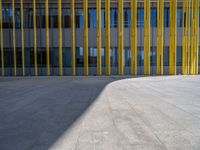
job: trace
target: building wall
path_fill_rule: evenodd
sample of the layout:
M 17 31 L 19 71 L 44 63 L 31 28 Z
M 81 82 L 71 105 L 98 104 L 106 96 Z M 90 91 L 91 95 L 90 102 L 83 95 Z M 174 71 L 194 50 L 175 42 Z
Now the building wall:
M 2 2 L 3 41 L 5 69 L 5 75 L 14 75 L 13 48 L 12 9 L 12 5 L 11 1 Z M 34 42 L 33 19 L 32 12 L 33 8 L 32 1 L 24 1 L 24 31 L 25 63 L 25 75 L 34 75 L 34 61 L 33 54 Z M 62 27 L 63 75 L 72 75 L 71 50 L 71 32 L 70 21 L 71 17 L 70 8 L 70 1 L 62 2 Z M 44 1 L 36 1 L 37 27 L 37 53 L 38 75 L 46 75 L 46 36 L 45 38 L 46 31 L 44 22 L 45 18 L 45 8 Z M 51 75 L 59 75 L 58 50 L 59 43 L 58 42 L 57 1 L 49 1 L 49 16 L 50 23 L 49 34 Z M 78 11 L 83 9 L 83 3 L 75 0 L 75 10 L 76 14 L 75 18 L 76 22 L 75 21 L 76 30 L 75 28 L 76 60 L 76 75 L 84 75 L 84 53 L 84 24 L 83 26 L 84 15 L 82 11 L 79 19 L 80 21 L 79 25 L 77 25 L 77 17 Z M 97 67 L 96 32 L 97 34 L 96 25 L 96 3 L 93 1 L 89 1 L 89 7 L 88 11 L 91 15 L 88 30 L 89 64 L 89 75 L 97 75 Z M 116 14 L 118 15 L 117 9 L 118 3 L 115 1 L 111 1 L 111 26 L 110 30 L 111 68 L 111 74 L 115 75 L 118 74 L 118 48 L 118 20 L 114 19 Z M 138 1 L 137 16 L 137 33 L 138 61 L 137 59 L 138 70 L 137 75 L 143 75 L 144 59 L 144 16 L 143 12 L 144 6 L 143 1 Z M 129 11 L 127 19 L 124 18 L 124 74 L 130 74 L 130 29 L 131 24 L 130 11 L 130 1 L 124 1 L 124 12 Z M 151 7 L 151 26 L 150 35 L 151 51 L 150 55 L 151 65 L 151 75 L 156 75 L 156 49 L 157 45 L 156 40 L 157 40 L 156 13 L 156 1 L 152 0 Z M 20 1 L 15 1 L 15 15 L 17 60 L 17 75 L 22 75 L 21 31 L 20 26 Z M 170 40 L 169 32 L 169 15 L 167 11 L 169 12 L 169 1 L 165 1 L 164 30 L 164 74 L 169 74 L 169 38 Z M 177 74 L 181 74 L 182 56 L 182 1 L 178 1 L 177 16 L 177 70 Z M 104 24 L 106 20 L 104 19 L 105 5 L 102 1 L 102 31 L 101 29 L 102 37 L 102 74 L 105 75 L 105 66 L 106 68 L 105 59 L 105 29 Z M 0 64 L 1 68 L 2 72 L 2 64 Z M 93 21 L 90 21 L 92 17 Z

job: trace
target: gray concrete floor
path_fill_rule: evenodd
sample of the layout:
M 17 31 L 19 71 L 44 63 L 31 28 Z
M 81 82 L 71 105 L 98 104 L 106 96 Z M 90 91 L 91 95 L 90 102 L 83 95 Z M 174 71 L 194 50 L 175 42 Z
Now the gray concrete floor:
M 200 76 L 170 76 L 168 77 L 143 77 L 133 78 L 111 77 L 50 77 L 0 78 L 0 150 L 96 150 L 155 150 L 159 149 L 180 150 L 200 150 Z

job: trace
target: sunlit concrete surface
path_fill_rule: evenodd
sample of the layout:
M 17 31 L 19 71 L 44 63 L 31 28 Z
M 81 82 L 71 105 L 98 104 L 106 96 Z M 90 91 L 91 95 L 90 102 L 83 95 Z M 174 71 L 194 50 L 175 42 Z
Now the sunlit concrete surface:
M 0 78 L 0 150 L 96 150 L 166 150 L 200 150 L 200 76 L 170 76 L 168 77 L 140 77 L 136 78 L 108 77 L 50 77 Z

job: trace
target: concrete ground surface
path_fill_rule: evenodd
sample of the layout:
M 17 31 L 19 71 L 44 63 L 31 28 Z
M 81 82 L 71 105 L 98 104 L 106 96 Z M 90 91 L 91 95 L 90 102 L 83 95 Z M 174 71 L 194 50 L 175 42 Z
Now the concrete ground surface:
M 167 150 L 200 150 L 200 76 L 167 76 L 165 77 L 139 77 L 135 78 L 117 77 L 50 77 L 0 78 L 0 150 Z

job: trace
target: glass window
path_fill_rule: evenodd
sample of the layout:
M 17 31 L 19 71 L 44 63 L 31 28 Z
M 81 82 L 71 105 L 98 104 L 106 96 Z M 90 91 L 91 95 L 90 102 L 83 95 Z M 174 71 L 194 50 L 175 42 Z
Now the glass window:
M 53 28 L 58 28 L 58 10 L 56 9 L 52 9 L 52 18 L 53 23 L 52 26 L 53 24 Z
M 50 51 L 51 57 L 51 63 L 52 67 L 58 67 L 58 59 L 59 61 L 58 54 L 58 48 L 57 47 L 53 47 L 52 49 L 51 47 L 51 53 Z
M 131 61 L 131 57 L 130 48 L 125 48 L 124 55 L 124 62 L 125 66 L 128 66 L 129 68 Z
M 83 13 L 83 9 L 76 9 L 75 12 L 76 17 L 75 20 L 76 28 L 83 28 L 84 26 L 84 22 Z
M 169 27 L 169 23 L 170 13 L 169 8 L 164 8 L 164 27 Z
M 96 9 L 92 8 L 89 8 L 88 13 L 88 27 L 91 28 L 96 28 Z
M 138 8 L 137 11 L 137 27 L 144 27 L 144 8 Z
M 118 54 L 118 51 L 117 53 L 118 49 L 115 47 L 113 48 L 111 48 L 110 53 L 110 62 L 112 67 L 117 67 L 118 65 L 118 56 L 117 58 Z
M 105 9 L 102 9 L 101 12 L 101 24 L 102 28 L 105 28 Z
M 96 67 L 97 65 L 97 55 L 96 48 L 89 48 L 88 55 L 89 66 L 92 67 Z
M 14 49 L 4 48 L 4 63 L 5 67 L 13 67 L 14 60 L 13 62 L 14 59 L 13 58 L 13 50 Z
M 151 47 L 150 60 L 151 67 L 152 66 L 156 66 L 156 47 Z
M 3 8 L 2 10 L 2 14 L 3 28 L 10 28 L 12 24 L 10 20 L 12 19 L 12 9 L 10 8 Z
M 155 8 L 151 8 L 151 17 L 150 15 L 151 19 L 151 27 L 156 27 L 157 25 L 157 9 Z
M 71 67 L 72 66 L 71 63 L 71 48 L 69 47 L 64 47 L 63 50 L 63 67 Z
M 45 67 L 46 65 L 46 49 L 44 48 L 38 48 L 37 51 L 38 49 L 37 53 L 37 57 L 38 67 Z
M 169 47 L 164 47 L 164 66 L 169 66 Z
M 84 65 L 84 59 L 83 55 L 84 51 L 83 53 L 83 47 L 77 47 L 76 50 L 76 66 L 79 67 L 83 67 Z
M 138 57 L 137 62 L 138 60 L 137 65 L 140 66 L 144 66 L 144 49 L 145 48 L 141 47 L 136 48 L 138 49 Z
M 177 11 L 177 27 L 182 27 L 182 8 L 178 8 Z
M 110 27 L 113 28 L 117 28 L 118 24 L 118 12 L 117 8 L 111 8 L 110 11 Z
M 101 58 L 102 62 L 102 67 L 105 67 L 105 58 L 106 60 L 105 55 L 105 48 L 102 48 L 102 60 Z
M 62 24 L 63 26 L 61 27 L 66 28 L 70 28 L 71 26 L 71 14 L 70 9 L 63 9 L 62 12 L 62 17 L 63 19 Z
M 183 47 L 179 46 L 177 48 L 177 66 L 182 66 L 182 48 Z
M 130 8 L 125 8 L 124 11 L 124 26 L 125 28 L 130 27 L 131 21 L 131 12 Z

